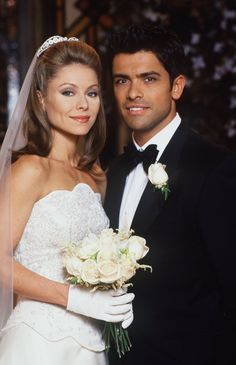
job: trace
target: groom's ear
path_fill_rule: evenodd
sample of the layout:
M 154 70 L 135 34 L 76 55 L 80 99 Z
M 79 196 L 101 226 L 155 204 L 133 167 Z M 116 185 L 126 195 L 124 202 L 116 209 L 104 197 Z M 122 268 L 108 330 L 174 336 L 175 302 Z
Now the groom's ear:
M 186 82 L 184 75 L 181 74 L 174 79 L 171 92 L 172 97 L 174 101 L 177 101 L 181 96 L 183 92 Z

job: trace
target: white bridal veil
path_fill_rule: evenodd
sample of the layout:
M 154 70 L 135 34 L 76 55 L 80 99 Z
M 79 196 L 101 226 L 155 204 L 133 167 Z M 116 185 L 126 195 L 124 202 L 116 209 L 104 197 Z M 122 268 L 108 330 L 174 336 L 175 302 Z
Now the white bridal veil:
M 73 41 L 79 41 L 79 39 L 74 37 L 69 38 L 56 35 L 46 40 L 37 51 L 32 61 L 27 73 L 18 98 L 16 106 L 10 119 L 9 124 L 0 152 L 0 330 L 5 324 L 13 308 L 13 260 L 13 249 L 11 237 L 11 224 L 15 224 L 11 222 L 10 199 L 10 183 L 12 151 L 15 151 L 25 146 L 27 142 L 23 134 L 23 118 L 29 94 L 32 79 L 37 59 L 40 55 L 50 47 L 58 42 Z
M 13 304 L 12 272 L 12 256 L 13 252 L 12 247 L 11 236 L 10 187 L 10 169 L 12 153 L 13 150 L 17 150 L 25 145 L 26 141 L 23 135 L 22 123 L 23 121 L 23 116 L 28 97 L 34 68 L 37 58 L 37 56 L 35 55 L 29 68 L 20 92 L 16 106 L 10 119 L 9 124 L 0 152 L 0 329 L 3 327 L 12 310 Z

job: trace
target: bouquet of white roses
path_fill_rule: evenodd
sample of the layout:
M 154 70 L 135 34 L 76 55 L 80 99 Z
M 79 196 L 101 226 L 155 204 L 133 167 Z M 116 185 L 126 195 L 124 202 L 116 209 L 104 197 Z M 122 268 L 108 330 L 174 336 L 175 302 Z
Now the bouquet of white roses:
M 67 279 L 71 284 L 77 284 L 91 288 L 92 291 L 97 290 L 118 289 L 128 282 L 135 274 L 137 269 L 142 268 L 142 269 L 151 268 L 150 266 L 137 263 L 148 253 L 149 249 L 146 245 L 146 241 L 144 238 L 134 235 L 132 230 L 127 232 L 121 231 L 115 231 L 111 228 L 102 230 L 99 234 L 90 233 L 82 240 L 75 244 L 68 244 L 63 251 L 63 262 L 68 274 Z M 127 330 L 123 329 L 121 324 L 110 323 L 106 323 L 104 331 L 106 349 L 109 350 L 111 339 L 115 341 L 116 346 L 119 357 L 130 349 L 131 345 Z

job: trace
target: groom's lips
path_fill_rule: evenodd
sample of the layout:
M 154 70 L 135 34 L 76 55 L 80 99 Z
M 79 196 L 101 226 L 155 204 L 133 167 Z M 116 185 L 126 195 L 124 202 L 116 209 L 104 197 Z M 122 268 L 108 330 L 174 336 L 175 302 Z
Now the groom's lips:
M 145 113 L 149 108 L 149 107 L 141 105 L 129 105 L 124 108 L 127 110 L 127 111 L 129 115 L 141 115 Z

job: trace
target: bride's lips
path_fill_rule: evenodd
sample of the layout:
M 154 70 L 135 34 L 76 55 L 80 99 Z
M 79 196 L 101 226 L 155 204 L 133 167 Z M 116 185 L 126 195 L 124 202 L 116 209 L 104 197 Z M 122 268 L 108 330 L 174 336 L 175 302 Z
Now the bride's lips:
M 84 124 L 82 123 L 87 123 L 89 121 L 90 117 L 91 116 L 83 116 L 77 115 L 79 116 L 71 116 L 70 118 L 78 122 Z

